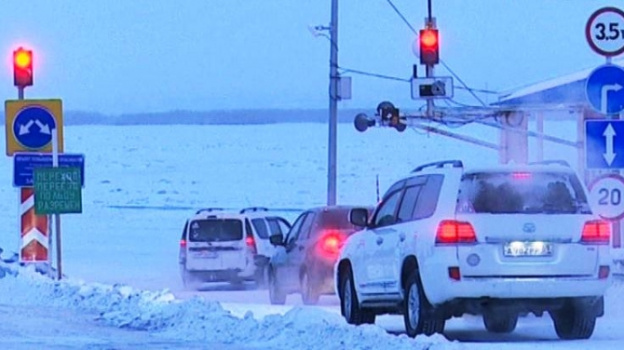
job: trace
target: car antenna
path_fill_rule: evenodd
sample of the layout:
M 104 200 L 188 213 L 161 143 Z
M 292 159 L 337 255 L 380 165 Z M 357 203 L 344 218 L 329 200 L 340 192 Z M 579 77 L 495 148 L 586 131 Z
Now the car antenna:
M 377 200 L 376 202 L 378 203 L 380 199 L 379 196 L 379 174 L 377 174 L 376 177 L 376 194 Z

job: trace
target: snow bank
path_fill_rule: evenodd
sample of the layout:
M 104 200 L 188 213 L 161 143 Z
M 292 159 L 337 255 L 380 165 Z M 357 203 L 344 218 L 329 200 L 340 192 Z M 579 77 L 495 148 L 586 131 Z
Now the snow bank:
M 376 325 L 350 326 L 338 315 L 313 308 L 296 308 L 283 315 L 270 315 L 258 322 L 249 311 L 243 318 L 235 317 L 218 303 L 196 298 L 184 301 L 179 300 L 166 290 L 159 292 L 140 291 L 124 285 L 89 284 L 75 280 L 53 281 L 29 268 L 17 268 L 0 263 L 0 303 L 67 307 L 98 315 L 97 319 L 111 326 L 159 333 L 166 336 L 193 341 L 205 340 L 213 342 L 284 349 L 377 349 L 381 348 L 404 349 L 449 349 L 462 348 L 461 344 L 448 342 L 443 336 L 409 338 L 404 335 L 394 337 Z

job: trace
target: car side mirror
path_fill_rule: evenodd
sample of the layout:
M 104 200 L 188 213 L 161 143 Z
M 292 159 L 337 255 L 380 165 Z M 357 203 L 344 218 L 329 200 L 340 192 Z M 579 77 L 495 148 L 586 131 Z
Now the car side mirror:
M 355 208 L 350 211 L 349 215 L 349 219 L 352 224 L 359 227 L 367 227 L 368 225 L 368 210 L 365 208 Z
M 271 244 L 275 246 L 280 246 L 284 245 L 284 235 L 281 233 L 276 233 L 278 234 L 271 235 L 269 238 Z

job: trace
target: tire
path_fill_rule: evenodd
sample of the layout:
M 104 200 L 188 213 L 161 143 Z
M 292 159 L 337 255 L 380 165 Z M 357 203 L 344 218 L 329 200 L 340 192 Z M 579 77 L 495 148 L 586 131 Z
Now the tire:
M 340 277 L 341 288 L 340 289 L 340 297 L 341 313 L 347 322 L 347 323 L 355 325 L 368 324 L 374 324 L 376 316 L 372 310 L 362 309 L 359 305 L 359 303 L 354 285 L 353 276 L 351 270 L 347 269 Z
M 315 305 L 318 303 L 320 296 L 313 283 L 311 283 L 309 275 L 307 271 L 304 271 L 301 278 L 301 294 L 302 300 L 305 305 Z
M 201 283 L 197 278 L 194 273 L 188 271 L 185 267 L 181 267 L 181 273 L 182 283 L 184 287 L 184 289 L 189 290 L 197 290 L 201 284 Z
M 272 305 L 284 305 L 286 301 L 286 294 L 280 289 L 278 281 L 277 282 L 275 271 L 269 267 L 269 280 L 268 282 L 269 298 Z
M 268 270 L 267 266 L 259 266 L 257 269 L 255 276 L 255 281 L 257 288 L 262 289 L 264 289 L 268 287 Z
M 418 272 L 414 270 L 408 279 L 405 288 L 405 298 L 403 304 L 404 309 L 403 311 L 405 328 L 408 336 L 413 337 L 422 334 L 429 336 L 435 333 L 443 333 L 445 324 L 445 319 L 436 315 L 433 308 L 424 294 Z
M 501 313 L 497 314 L 491 313 L 487 313 L 483 315 L 483 321 L 486 328 L 488 332 L 497 333 L 510 333 L 514 331 L 517 325 L 518 319 L 518 313 Z
M 578 304 L 569 302 L 565 304 L 563 308 L 555 311 L 550 311 L 553 321 L 556 333 L 560 339 L 568 340 L 585 339 L 590 338 L 594 331 L 597 317 L 596 313 L 593 309 L 593 305 L 589 304 Z

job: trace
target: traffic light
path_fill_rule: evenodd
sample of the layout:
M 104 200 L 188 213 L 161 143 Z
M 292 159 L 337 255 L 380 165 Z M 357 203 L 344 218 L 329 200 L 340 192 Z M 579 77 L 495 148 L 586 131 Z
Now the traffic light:
M 21 47 L 13 52 L 14 83 L 15 86 L 22 88 L 33 85 L 33 63 L 32 50 L 27 50 Z
M 439 63 L 439 40 L 438 31 L 439 30 L 435 29 L 428 28 L 420 30 L 419 40 L 420 46 L 420 63 L 424 65 L 434 65 Z

